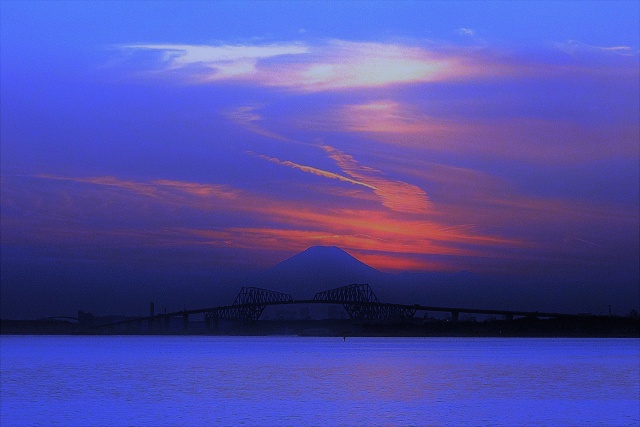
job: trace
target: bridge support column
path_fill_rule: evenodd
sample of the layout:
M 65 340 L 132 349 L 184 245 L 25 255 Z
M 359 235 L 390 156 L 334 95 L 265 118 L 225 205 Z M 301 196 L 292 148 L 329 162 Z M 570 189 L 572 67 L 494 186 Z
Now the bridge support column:
M 451 314 L 451 321 L 454 322 L 458 322 L 459 320 L 459 312 L 457 311 L 452 311 Z
M 209 332 L 217 332 L 218 330 L 218 319 L 207 316 L 205 316 L 205 323 L 206 331 Z
M 165 316 L 164 319 L 164 327 L 162 333 L 166 334 L 169 332 L 170 328 L 170 316 Z
M 189 317 L 188 313 L 183 313 L 182 319 L 183 321 L 183 332 L 184 332 L 188 331 L 189 327 Z

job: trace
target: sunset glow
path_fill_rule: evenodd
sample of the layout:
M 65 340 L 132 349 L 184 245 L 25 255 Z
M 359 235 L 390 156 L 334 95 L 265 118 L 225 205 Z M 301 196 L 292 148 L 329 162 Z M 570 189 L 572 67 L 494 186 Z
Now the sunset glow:
M 223 289 L 226 278 L 253 269 L 267 268 L 313 245 L 337 246 L 382 272 L 468 272 L 525 281 L 537 280 L 560 292 L 569 281 L 592 299 L 624 301 L 638 297 L 639 263 L 640 52 L 637 2 L 576 2 L 574 10 L 560 2 L 533 4 L 518 2 L 412 2 L 363 4 L 346 2 L 330 7 L 324 3 L 180 2 L 7 2 L 2 5 L 1 177 L 2 237 L 3 298 L 3 311 L 37 281 L 30 272 L 59 268 L 59 287 L 75 271 L 83 277 L 64 291 L 71 295 L 106 270 L 125 278 L 114 292 L 123 295 L 139 281 L 188 277 L 194 284 L 210 280 Z

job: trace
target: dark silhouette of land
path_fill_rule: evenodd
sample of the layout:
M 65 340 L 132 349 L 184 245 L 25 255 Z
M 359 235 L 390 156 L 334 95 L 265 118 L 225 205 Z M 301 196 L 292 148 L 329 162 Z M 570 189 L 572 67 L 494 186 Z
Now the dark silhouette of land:
M 435 337 L 441 336 L 462 337 L 627 337 L 640 338 L 640 319 L 630 317 L 620 317 L 586 316 L 573 318 L 554 319 L 522 318 L 511 320 L 492 319 L 484 321 L 469 320 L 454 322 L 444 320 L 422 319 L 382 322 L 361 322 L 348 319 L 328 319 L 260 320 L 253 322 L 228 322 L 219 326 L 217 330 L 208 329 L 204 321 L 192 321 L 186 329 L 178 322 L 173 323 L 168 329 L 148 331 L 147 327 L 119 329 L 101 327 L 100 319 L 95 323 L 90 325 L 62 319 L 34 320 L 0 320 L 0 333 L 5 334 L 98 335 L 121 334 L 136 335 L 159 334 L 180 335 L 225 335 L 256 336 L 279 335 L 318 336 L 362 336 Z
M 62 317 L 33 320 L 1 320 L 0 332 L 8 334 L 187 334 L 266 335 L 278 334 L 318 336 L 495 336 L 640 337 L 640 326 L 637 311 L 632 310 L 628 316 L 600 315 L 505 309 L 479 302 L 475 306 L 446 305 L 424 305 L 413 301 L 389 302 L 387 298 L 379 299 L 369 284 L 362 284 L 363 280 L 378 283 L 385 295 L 393 295 L 381 280 L 387 276 L 359 261 L 340 249 L 333 247 L 313 247 L 278 264 L 263 275 L 261 282 L 279 289 L 277 291 L 254 287 L 242 287 L 233 304 L 156 314 L 153 302 L 148 316 L 96 316 L 79 310 L 77 317 Z M 294 299 L 290 293 L 321 287 L 326 288 L 307 299 Z M 466 271 L 455 275 L 441 276 L 450 280 L 449 288 L 456 289 L 455 279 L 462 276 L 467 280 L 474 275 Z M 361 283 L 340 286 L 326 290 L 327 284 L 344 284 L 344 281 Z

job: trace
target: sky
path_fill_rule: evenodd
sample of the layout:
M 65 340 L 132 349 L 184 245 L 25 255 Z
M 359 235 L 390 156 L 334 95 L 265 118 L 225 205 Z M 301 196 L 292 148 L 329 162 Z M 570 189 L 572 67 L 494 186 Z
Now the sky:
M 69 2 L 4 1 L 0 3 L 1 316 L 13 318 L 70 314 L 83 307 L 98 311 L 106 301 L 129 315 L 155 298 L 182 304 L 189 293 L 205 306 L 208 293 L 237 288 L 247 272 L 265 269 L 313 245 L 337 246 L 382 272 L 469 272 L 489 278 L 509 277 L 517 295 L 518 281 L 540 282 L 540 296 L 566 291 L 591 302 L 588 311 L 611 304 L 623 314 L 638 306 L 640 194 L 640 6 L 637 1 L 425 2 L 149 2 L 145 1 Z

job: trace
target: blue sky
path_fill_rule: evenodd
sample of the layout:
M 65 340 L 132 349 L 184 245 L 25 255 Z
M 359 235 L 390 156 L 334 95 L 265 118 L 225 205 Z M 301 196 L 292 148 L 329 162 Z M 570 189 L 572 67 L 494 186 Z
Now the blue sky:
M 380 271 L 472 272 L 489 276 L 538 277 L 557 286 L 585 276 L 584 292 L 600 296 L 610 286 L 610 300 L 637 299 L 639 198 L 638 143 L 640 16 L 638 2 L 22 2 L 1 3 L 1 129 L 3 312 L 39 291 L 63 298 L 81 289 L 88 294 L 97 271 L 105 268 L 124 278 L 133 267 L 138 281 L 150 283 L 158 279 L 157 265 L 167 270 L 164 279 L 196 270 L 202 275 L 269 267 L 311 245 L 337 245 Z M 62 289 L 27 274 L 35 268 L 80 272 Z M 123 278 L 112 292 L 122 298 L 135 285 Z

